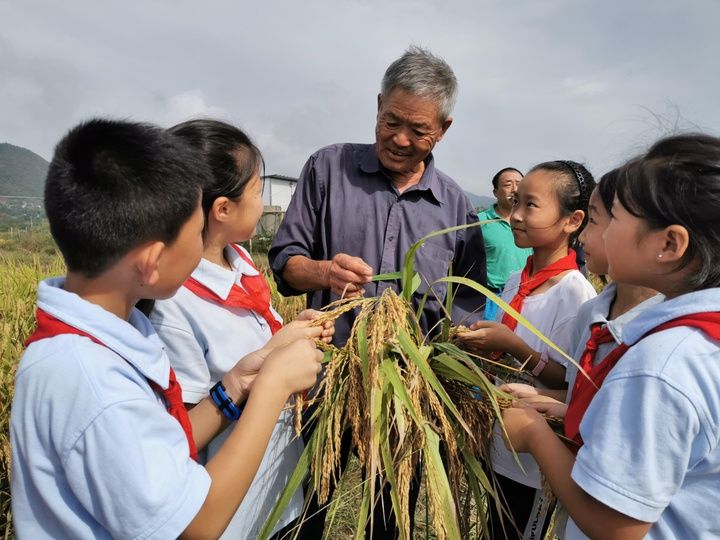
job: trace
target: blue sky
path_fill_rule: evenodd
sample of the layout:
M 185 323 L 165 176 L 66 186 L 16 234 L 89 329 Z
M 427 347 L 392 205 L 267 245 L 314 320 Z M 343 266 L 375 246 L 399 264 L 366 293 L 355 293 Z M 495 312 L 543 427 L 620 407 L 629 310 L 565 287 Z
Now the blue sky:
M 0 0 L 0 141 L 24 146 L 49 159 L 54 144 L 75 122 L 98 115 L 155 122 L 167 126 L 198 115 L 219 117 L 245 128 L 264 152 L 269 173 L 297 176 L 306 158 L 319 147 L 338 142 L 369 142 L 373 141 L 376 97 L 384 69 L 411 43 L 422 45 L 449 61 L 461 85 L 452 127 L 436 150 L 437 165 L 472 193 L 490 194 L 489 179 L 497 169 L 510 165 L 524 169 L 551 158 L 584 161 L 597 176 L 641 150 L 658 137 L 672 131 L 694 129 L 720 135 L 720 65 L 720 4 L 717 0 L 521 1 L 324 0 L 243 2 L 224 0 L 202 2 L 181 0 L 113 1 L 74 0 L 67 2 Z

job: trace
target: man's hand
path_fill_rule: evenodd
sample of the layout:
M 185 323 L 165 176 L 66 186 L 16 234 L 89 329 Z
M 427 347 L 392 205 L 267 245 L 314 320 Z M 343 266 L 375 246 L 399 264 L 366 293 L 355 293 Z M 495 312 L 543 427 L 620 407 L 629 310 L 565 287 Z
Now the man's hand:
M 362 285 L 370 282 L 372 277 L 372 268 L 360 258 L 351 256 L 344 253 L 339 253 L 330 260 L 326 266 L 325 279 L 327 285 L 335 295 L 346 298 L 350 298 L 360 296 L 365 293 Z

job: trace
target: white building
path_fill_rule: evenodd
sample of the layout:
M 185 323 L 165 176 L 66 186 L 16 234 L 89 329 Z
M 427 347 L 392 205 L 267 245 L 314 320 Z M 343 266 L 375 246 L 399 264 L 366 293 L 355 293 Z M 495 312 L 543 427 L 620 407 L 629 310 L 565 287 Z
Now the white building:
M 296 178 L 280 175 L 267 175 L 263 177 L 264 182 L 263 191 L 263 201 L 265 206 L 278 207 L 283 214 L 287 209 L 298 182 Z

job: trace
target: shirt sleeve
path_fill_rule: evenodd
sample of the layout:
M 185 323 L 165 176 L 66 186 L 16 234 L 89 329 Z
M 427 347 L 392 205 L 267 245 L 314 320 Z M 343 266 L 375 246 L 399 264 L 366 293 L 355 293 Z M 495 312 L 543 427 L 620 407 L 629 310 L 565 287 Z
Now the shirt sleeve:
M 197 403 L 205 397 L 210 388 L 212 380 L 204 350 L 187 319 L 183 318 L 174 300 L 157 302 L 150 319 L 156 331 L 165 345 L 166 352 L 182 389 L 184 403 Z
M 136 399 L 109 406 L 102 411 L 82 433 L 63 458 L 66 476 L 72 490 L 80 502 L 114 538 L 132 538 L 155 539 L 177 538 L 198 513 L 209 491 L 211 480 L 205 469 L 190 458 L 186 437 L 179 423 L 166 412 L 158 402 L 152 399 Z
M 268 258 L 279 292 L 285 296 L 302 294 L 304 292 L 292 288 L 283 278 L 283 271 L 289 258 L 298 255 L 313 258 L 320 240 L 320 231 L 321 223 L 320 216 L 322 203 L 325 194 L 322 183 L 318 179 L 318 173 L 315 166 L 317 155 L 313 155 L 308 161 L 303 169 L 289 206 L 269 250 Z
M 549 339 L 570 357 L 574 354 L 577 325 L 577 317 L 580 307 L 588 300 L 595 297 L 596 293 L 589 282 L 578 272 L 575 279 L 569 282 L 558 297 L 560 301 L 557 306 L 557 311 L 560 320 L 553 326 Z M 553 349 L 548 349 L 548 357 L 565 367 L 569 364 L 568 360 Z
M 452 267 L 452 275 L 465 277 L 485 286 L 487 286 L 486 256 L 481 225 L 458 231 L 456 238 L 455 250 Z M 461 321 L 468 326 L 472 323 L 483 319 L 484 313 L 485 297 L 469 287 L 463 286 L 457 286 L 455 292 L 452 317 L 454 321 Z M 457 225 L 478 223 L 478 217 L 468 200 L 464 222 Z
M 670 384 L 655 376 L 646 375 L 615 377 L 611 374 L 593 400 L 582 421 L 580 429 L 585 445 L 580 449 L 571 477 L 583 490 L 602 503 L 626 515 L 645 522 L 656 522 L 682 483 L 689 464 L 693 446 L 700 432 L 700 419 L 690 400 Z

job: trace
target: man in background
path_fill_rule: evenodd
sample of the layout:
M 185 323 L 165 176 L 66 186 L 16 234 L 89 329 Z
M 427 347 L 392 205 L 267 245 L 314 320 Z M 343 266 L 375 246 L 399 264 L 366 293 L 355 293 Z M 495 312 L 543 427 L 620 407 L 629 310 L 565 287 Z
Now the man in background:
M 513 207 L 514 196 L 519 184 L 523 180 L 523 175 L 518 169 L 511 167 L 506 167 L 497 172 L 492 179 L 493 195 L 497 201 L 494 205 L 479 213 L 478 217 L 480 221 L 495 220 L 501 220 L 481 225 L 485 247 L 487 270 L 487 278 L 488 288 L 499 295 L 502 291 L 509 276 L 514 272 L 523 268 L 527 259 L 532 253 L 532 248 L 519 248 L 515 244 L 509 221 L 509 217 Z M 487 320 L 495 320 L 498 306 L 488 298 L 485 308 L 484 317 Z

